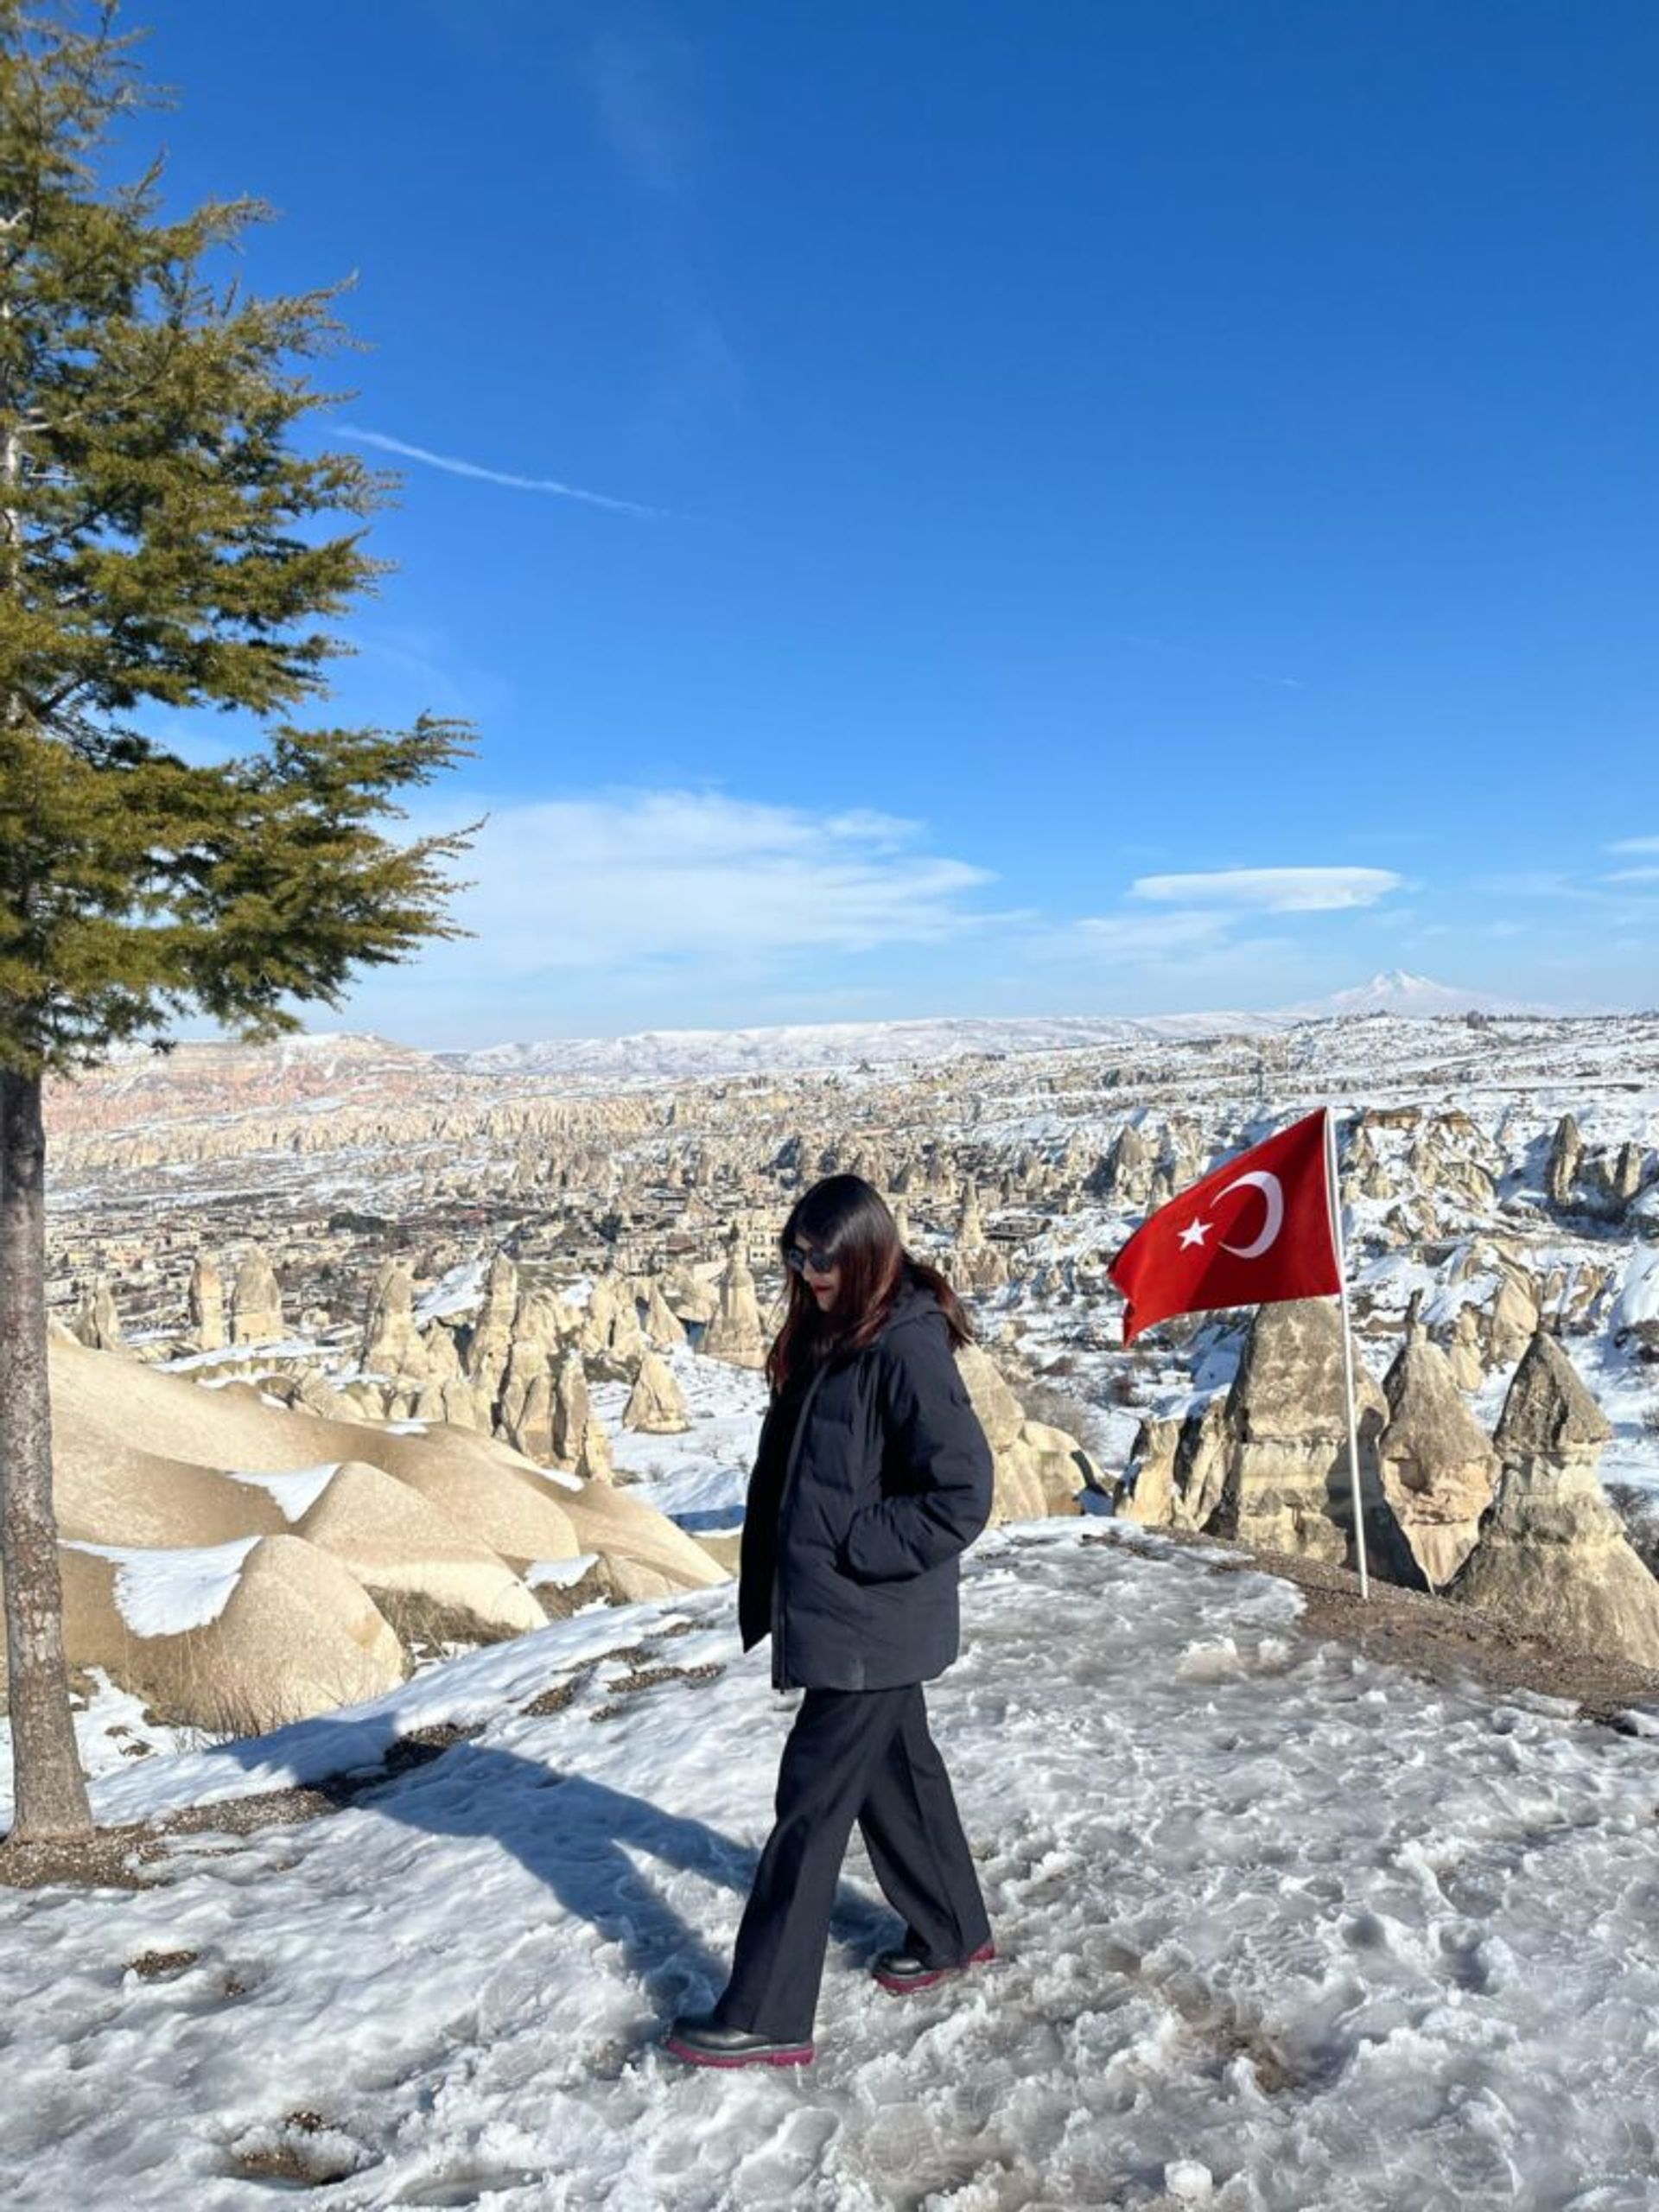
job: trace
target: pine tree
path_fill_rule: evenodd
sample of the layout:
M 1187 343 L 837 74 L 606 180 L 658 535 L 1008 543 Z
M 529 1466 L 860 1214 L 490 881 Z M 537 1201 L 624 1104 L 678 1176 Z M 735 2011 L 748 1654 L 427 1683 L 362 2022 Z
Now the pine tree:
M 119 1041 L 166 1039 L 188 1011 L 256 1039 L 295 1027 L 303 1001 L 334 1003 L 359 967 L 406 959 L 424 938 L 448 935 L 446 868 L 466 835 L 397 841 L 400 795 L 430 780 L 467 748 L 463 727 L 425 718 L 407 732 L 298 726 L 284 718 L 326 701 L 335 621 L 375 580 L 363 524 L 389 488 L 350 454 L 296 452 L 290 434 L 327 401 L 311 370 L 342 338 L 333 290 L 269 300 L 247 296 L 226 272 L 232 249 L 268 211 L 245 198 L 167 215 L 159 162 L 130 182 L 109 181 L 116 136 L 150 99 L 111 5 L 91 16 L 68 0 L 45 16 L 0 0 L 0 1489 L 17 1842 L 83 1832 L 92 1825 L 70 1719 L 51 1470 L 45 1292 L 43 1079 L 92 1066 Z M 236 709 L 256 721 L 261 749 L 212 767 L 185 761 L 141 732 L 142 709 Z

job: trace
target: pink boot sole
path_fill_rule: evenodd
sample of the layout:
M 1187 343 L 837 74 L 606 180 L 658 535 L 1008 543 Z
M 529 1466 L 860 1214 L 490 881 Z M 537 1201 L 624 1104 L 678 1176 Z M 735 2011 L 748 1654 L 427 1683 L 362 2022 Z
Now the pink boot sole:
M 805 2065 L 814 2062 L 815 2048 L 810 2044 L 783 2047 L 766 2052 L 721 2056 L 702 2050 L 671 2037 L 665 2039 L 662 2047 L 666 2052 L 683 2062 L 697 2066 L 729 2069 L 760 2065 L 777 2067 Z

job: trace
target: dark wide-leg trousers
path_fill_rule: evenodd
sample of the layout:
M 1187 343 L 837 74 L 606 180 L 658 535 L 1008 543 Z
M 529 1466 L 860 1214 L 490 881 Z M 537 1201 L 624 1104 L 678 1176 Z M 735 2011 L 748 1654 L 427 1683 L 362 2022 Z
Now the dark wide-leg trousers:
M 714 2011 L 719 2024 L 779 2040 L 806 2041 L 811 2035 L 839 1871 L 856 1820 L 879 1884 L 907 1926 L 905 1948 L 930 1965 L 957 1965 L 989 1939 L 989 1922 L 943 1760 L 929 1733 L 921 1685 L 868 1691 L 807 1690 L 784 1750 L 777 1789 L 775 1827 L 763 1852 L 738 1933 L 729 1982 Z

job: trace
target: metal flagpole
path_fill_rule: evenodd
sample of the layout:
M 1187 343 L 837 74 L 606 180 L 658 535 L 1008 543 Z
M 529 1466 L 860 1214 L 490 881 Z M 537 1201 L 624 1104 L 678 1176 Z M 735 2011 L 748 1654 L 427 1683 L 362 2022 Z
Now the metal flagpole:
M 1339 1281 L 1350 1469 L 1357 1561 L 1362 1599 L 1369 1599 L 1369 1578 L 1362 1504 L 1349 1297 L 1343 1231 L 1341 1195 L 1333 1116 L 1328 1101 L 1325 1109 L 1325 1161 L 1329 1210 Z

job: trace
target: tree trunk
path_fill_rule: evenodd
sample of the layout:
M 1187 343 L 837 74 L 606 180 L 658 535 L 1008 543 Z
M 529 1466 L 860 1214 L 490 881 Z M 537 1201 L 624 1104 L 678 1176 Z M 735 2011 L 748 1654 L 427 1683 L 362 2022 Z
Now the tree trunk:
M 16 1809 L 10 1839 L 17 1843 L 90 1833 L 92 1823 L 73 1726 L 62 1639 L 62 1591 L 53 1497 L 45 1294 L 44 1142 L 41 1077 L 0 1067 L 0 1567 L 3 1570 Z

